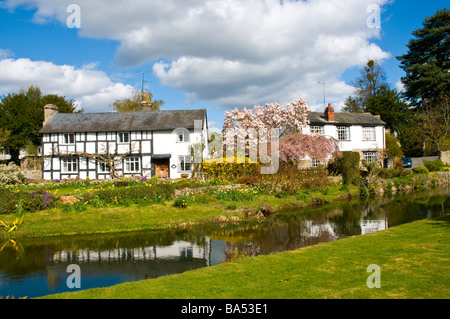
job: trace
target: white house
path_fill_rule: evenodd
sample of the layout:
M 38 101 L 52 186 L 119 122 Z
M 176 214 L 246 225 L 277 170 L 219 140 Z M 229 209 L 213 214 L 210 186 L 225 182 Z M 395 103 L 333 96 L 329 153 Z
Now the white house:
M 206 110 L 160 110 L 136 112 L 82 113 L 65 114 L 59 113 L 54 105 L 46 105 L 44 125 L 40 132 L 42 134 L 43 178 L 47 180 L 73 178 L 108 179 L 112 177 L 106 162 L 100 159 L 106 157 L 114 159 L 115 170 L 118 175 L 127 177 L 136 176 L 153 176 L 173 178 L 187 177 L 191 174 L 193 166 L 193 159 L 191 155 L 191 145 L 198 143 L 205 143 L 202 156 L 206 158 L 208 149 L 207 142 L 207 115 Z
M 357 113 L 335 112 L 330 103 L 324 113 L 316 112 L 310 112 L 308 115 L 309 125 L 306 129 L 306 133 L 314 133 L 332 137 L 340 141 L 340 151 L 352 151 L 360 153 L 360 158 L 370 163 L 375 161 L 382 162 L 383 158 L 382 154 L 385 149 L 385 129 L 386 123 L 381 120 L 379 116 L 376 116 L 369 113 Z M 320 163 L 313 159 L 311 165 L 316 166 Z

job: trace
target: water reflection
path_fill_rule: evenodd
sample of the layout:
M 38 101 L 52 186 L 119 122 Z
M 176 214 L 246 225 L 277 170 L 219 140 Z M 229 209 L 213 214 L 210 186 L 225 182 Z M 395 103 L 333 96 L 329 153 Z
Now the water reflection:
M 63 238 L 56 238 L 37 240 L 23 240 L 14 244 L 10 242 L 0 243 L 0 296 L 32 297 L 67 291 L 66 279 L 70 275 L 66 271 L 68 264 L 78 264 L 81 269 L 82 289 L 108 286 L 123 282 L 153 278 L 217 264 L 222 262 L 234 252 L 236 248 L 250 256 L 280 252 L 356 235 L 365 234 L 419 219 L 441 216 L 448 212 L 449 189 L 445 188 L 436 193 L 416 193 L 382 200 L 353 201 L 325 208 L 312 208 L 280 214 L 263 222 L 241 223 L 203 227 L 185 230 L 158 231 Z

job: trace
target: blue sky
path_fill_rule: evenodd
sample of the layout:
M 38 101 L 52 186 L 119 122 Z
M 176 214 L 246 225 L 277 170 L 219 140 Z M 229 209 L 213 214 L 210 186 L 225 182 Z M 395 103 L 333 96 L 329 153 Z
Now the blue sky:
M 107 106 L 116 99 L 128 96 L 131 88 L 140 89 L 143 70 L 146 78 L 145 88 L 151 90 L 155 98 L 166 101 L 164 109 L 207 108 L 211 127 L 221 129 L 224 111 L 234 108 L 274 102 L 285 103 L 303 97 L 313 110 L 323 110 L 322 86 L 318 82 L 325 82 L 326 101 L 339 108 L 353 90 L 349 82 L 359 75 L 359 70 L 368 59 L 379 59 L 391 85 L 396 88 L 403 73 L 395 57 L 405 53 L 413 30 L 420 28 L 424 19 L 446 6 L 447 1 L 439 0 L 422 1 L 356 0 L 320 0 L 307 2 L 266 0 L 233 1 L 119 0 L 112 3 L 105 0 L 90 1 L 84 0 L 0 0 L 0 95 L 16 92 L 31 85 L 38 85 L 44 93 L 58 94 L 73 99 L 88 112 L 103 112 L 111 110 Z M 70 4 L 79 4 L 81 28 L 68 28 L 67 20 L 71 13 L 66 10 Z M 373 4 L 378 5 L 381 10 L 380 28 L 370 28 L 367 23 L 370 13 L 366 9 Z

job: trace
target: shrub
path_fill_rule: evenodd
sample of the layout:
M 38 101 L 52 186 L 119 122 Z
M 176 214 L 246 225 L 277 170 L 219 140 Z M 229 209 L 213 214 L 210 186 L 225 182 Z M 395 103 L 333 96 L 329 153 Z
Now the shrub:
M 382 178 L 389 179 L 391 179 L 397 177 L 403 177 L 408 175 L 411 173 L 407 170 L 402 169 L 404 168 L 389 168 L 391 169 L 384 168 L 380 168 L 378 172 L 378 176 Z
M 10 214 L 15 212 L 17 207 L 18 203 L 17 199 L 14 193 L 9 190 L 0 187 L 0 214 Z
M 424 165 L 430 172 L 443 170 L 445 166 L 445 164 L 439 159 L 438 159 L 434 161 L 427 161 L 425 160 L 423 161 Z
M 221 161 L 217 162 L 213 160 L 206 161 L 202 163 L 202 169 L 205 174 L 209 180 L 217 178 L 224 179 L 235 179 L 241 176 L 255 176 L 259 174 L 260 170 L 260 163 L 253 163 L 247 158 L 242 159 L 235 156 L 234 158 L 223 158 Z
M 175 207 L 183 208 L 187 208 L 188 204 L 188 200 L 187 196 L 181 195 L 183 196 L 179 196 L 175 199 L 174 204 Z
M 128 205 L 133 204 L 139 204 L 155 202 L 161 202 L 173 198 L 174 194 L 174 187 L 170 184 L 165 184 L 161 184 L 146 186 L 136 186 L 125 188 L 114 188 L 92 192 L 86 196 L 86 200 L 92 205 L 93 202 L 99 201 L 110 204 L 124 204 Z
M 54 195 L 43 190 L 32 192 L 31 193 L 27 192 L 22 192 L 17 194 L 18 200 L 22 200 L 23 202 L 22 206 L 25 211 L 29 211 L 31 212 L 43 210 L 53 207 L 56 205 L 57 200 Z
M 427 167 L 421 166 L 419 166 L 414 168 L 413 167 L 412 171 L 417 174 L 427 174 L 429 173 L 429 169 Z
M 18 166 L 11 162 L 8 165 L 0 164 L 0 184 L 5 184 L 3 185 L 12 184 L 16 184 L 25 183 L 27 180 L 20 170 Z
M 100 199 L 98 195 L 96 195 L 89 202 L 92 207 L 97 208 L 102 208 L 106 206 L 106 203 L 102 200 Z
M 329 164 L 328 168 L 329 172 L 337 174 L 341 174 L 343 179 L 343 183 L 347 185 L 358 185 L 361 179 L 360 170 L 360 157 L 359 153 L 355 152 L 343 151 L 341 157 L 337 157 L 333 162 Z

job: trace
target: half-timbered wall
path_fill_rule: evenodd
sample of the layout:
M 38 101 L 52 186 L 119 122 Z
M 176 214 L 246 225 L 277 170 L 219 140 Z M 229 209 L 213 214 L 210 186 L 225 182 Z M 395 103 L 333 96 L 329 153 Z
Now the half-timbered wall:
M 126 170 L 125 160 L 115 166 L 119 175 L 126 176 L 152 176 L 152 167 L 151 158 L 153 151 L 153 147 L 152 143 L 153 133 L 145 131 L 132 132 L 108 132 L 86 133 L 74 133 L 72 138 L 67 136 L 68 133 L 62 133 L 44 134 L 42 146 L 44 160 L 43 167 L 43 178 L 49 180 L 75 178 L 107 179 L 111 177 L 108 171 L 97 161 L 91 158 L 83 157 L 82 153 L 95 154 L 114 154 L 118 157 L 129 153 L 128 157 L 138 158 L 139 169 L 131 172 Z M 77 160 L 76 170 L 73 170 L 73 162 L 66 160 L 74 158 Z M 119 138 L 119 133 L 124 133 L 127 137 L 121 140 Z

